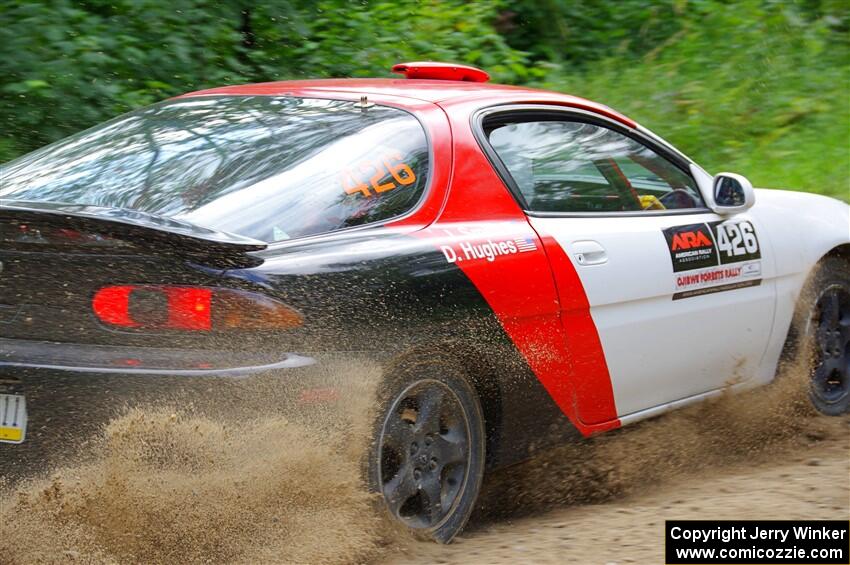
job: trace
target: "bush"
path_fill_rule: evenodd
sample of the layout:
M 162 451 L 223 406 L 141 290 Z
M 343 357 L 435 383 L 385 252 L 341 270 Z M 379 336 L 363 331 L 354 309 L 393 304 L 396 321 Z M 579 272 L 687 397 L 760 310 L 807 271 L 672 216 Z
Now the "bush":
M 315 2 L 176 0 L 92 0 L 85 2 L 55 0 L 43 2 L 14 2 L 0 10 L 0 125 L 0 162 L 133 108 L 191 90 L 232 83 L 329 76 L 390 76 L 390 67 L 398 61 L 424 59 L 449 60 L 486 67 L 501 82 L 523 82 L 542 76 L 527 60 L 524 53 L 509 47 L 492 26 L 499 4 L 491 2 L 468 4 L 460 0 L 444 1 L 349 2 L 337 0 Z
M 403 60 L 450 60 L 486 68 L 498 82 L 539 85 L 606 102 L 657 131 L 710 170 L 734 170 L 749 175 L 755 184 L 813 190 L 849 199 L 850 133 L 850 5 L 844 0 L 716 0 L 618 1 L 501 0 L 482 2 L 455 0 L 344 1 L 266 0 L 50 0 L 31 2 L 5 0 L 0 19 L 0 162 L 133 108 L 191 90 L 223 84 L 329 76 L 388 76 L 391 65 Z
M 801 8 L 787 3 L 750 1 L 733 3 L 705 2 L 695 5 L 688 19 L 681 20 L 681 29 L 649 51 L 639 56 L 613 56 L 596 61 L 577 71 L 560 70 L 549 78 L 548 86 L 602 101 L 620 110 L 661 134 L 712 172 L 729 169 L 750 176 L 756 186 L 804 189 L 850 199 L 850 156 L 848 152 L 850 109 L 847 98 L 850 86 L 847 33 L 834 30 L 838 18 L 807 19 Z

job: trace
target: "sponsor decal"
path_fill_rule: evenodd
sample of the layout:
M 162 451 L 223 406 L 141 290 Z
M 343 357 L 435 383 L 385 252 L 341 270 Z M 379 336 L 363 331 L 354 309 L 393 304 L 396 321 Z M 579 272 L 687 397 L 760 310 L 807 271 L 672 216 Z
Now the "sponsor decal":
M 674 300 L 689 297 L 753 286 L 760 284 L 761 266 L 760 260 L 737 265 L 712 267 L 678 274 L 675 278 L 676 288 L 673 298 Z
M 760 285 L 762 279 L 755 279 L 753 280 L 747 280 L 734 283 L 726 284 L 705 288 L 701 288 L 674 293 L 673 300 L 687 298 L 709 294 L 751 287 Z
M 725 222 L 719 221 L 708 224 L 712 230 L 716 241 L 721 264 L 726 264 L 753 260 L 761 258 L 759 243 L 752 223 L 748 221 L 732 222 Z
M 725 221 L 677 226 L 663 230 L 670 254 L 674 273 L 675 292 L 673 296 L 674 300 L 760 285 L 762 272 L 760 248 L 753 224 L 747 220 L 737 222 Z
M 442 245 L 441 249 L 448 263 L 455 263 L 463 261 L 483 260 L 489 262 L 494 262 L 498 257 L 536 251 L 538 247 L 533 238 L 516 238 L 496 241 L 489 239 L 485 242 L 462 241 L 452 245 Z
M 674 272 L 696 269 L 718 265 L 718 259 L 717 252 L 709 228 L 705 223 L 671 227 L 663 230 L 670 251 Z

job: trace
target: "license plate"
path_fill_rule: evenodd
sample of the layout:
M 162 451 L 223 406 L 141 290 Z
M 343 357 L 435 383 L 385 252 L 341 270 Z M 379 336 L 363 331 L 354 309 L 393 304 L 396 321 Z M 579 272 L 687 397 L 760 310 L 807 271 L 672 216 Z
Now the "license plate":
M 4 394 L 0 394 L 0 443 L 11 443 L 18 444 L 23 442 L 25 438 L 27 423 L 27 415 L 25 397 L 22 395 Z

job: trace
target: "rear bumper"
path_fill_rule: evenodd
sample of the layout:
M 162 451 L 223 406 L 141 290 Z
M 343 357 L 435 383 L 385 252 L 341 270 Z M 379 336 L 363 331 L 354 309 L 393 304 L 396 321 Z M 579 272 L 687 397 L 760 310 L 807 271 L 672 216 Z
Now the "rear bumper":
M 316 363 L 315 358 L 291 353 L 270 353 L 215 350 L 195 350 L 160 348 L 107 346 L 16 340 L 0 338 L 0 371 L 17 369 L 46 370 L 70 373 L 109 375 L 194 377 L 221 377 L 240 378 L 273 370 L 305 367 Z
M 0 443 L 0 476 L 15 480 L 41 473 L 89 451 L 91 442 L 101 436 L 105 425 L 131 408 L 207 415 L 211 418 L 238 421 L 277 414 L 297 419 L 317 417 L 337 411 L 340 403 L 350 403 L 352 394 L 360 394 L 356 385 L 353 393 L 345 392 L 347 384 L 358 384 L 360 366 L 380 367 L 380 362 L 372 356 L 348 352 L 326 352 L 305 354 L 90 346 L 0 339 L 0 393 L 25 396 L 28 415 L 26 438 L 22 444 Z

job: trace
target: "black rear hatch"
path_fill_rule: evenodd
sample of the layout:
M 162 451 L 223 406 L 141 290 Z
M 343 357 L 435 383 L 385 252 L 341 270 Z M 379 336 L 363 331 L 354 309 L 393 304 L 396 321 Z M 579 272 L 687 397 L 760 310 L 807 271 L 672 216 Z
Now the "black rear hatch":
M 267 247 L 263 242 L 141 212 L 112 208 L 6 200 L 0 207 L 0 338 L 99 344 L 152 345 L 191 343 L 195 347 L 211 337 L 201 332 L 190 335 L 166 331 L 149 332 L 133 328 L 111 327 L 96 316 L 92 301 L 99 290 L 112 285 L 211 287 L 221 283 L 221 274 L 225 269 L 254 266 L 263 262 L 250 253 Z

